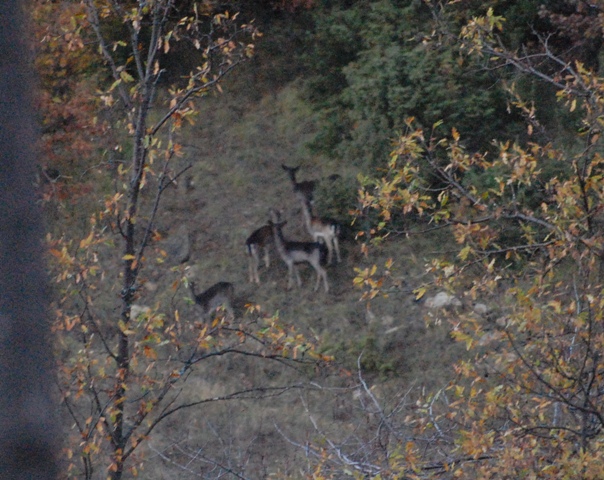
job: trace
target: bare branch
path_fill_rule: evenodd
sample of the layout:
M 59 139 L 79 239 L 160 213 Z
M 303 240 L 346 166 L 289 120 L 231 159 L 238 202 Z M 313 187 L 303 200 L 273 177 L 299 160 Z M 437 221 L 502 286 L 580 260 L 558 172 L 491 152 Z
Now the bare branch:
M 113 77 L 116 84 L 122 100 L 127 110 L 131 110 L 133 107 L 132 100 L 120 76 L 120 68 L 116 63 L 108 47 L 105 39 L 101 32 L 100 21 L 97 7 L 94 4 L 93 0 L 85 0 L 88 16 L 88 20 L 94 31 L 102 54 L 109 66 Z

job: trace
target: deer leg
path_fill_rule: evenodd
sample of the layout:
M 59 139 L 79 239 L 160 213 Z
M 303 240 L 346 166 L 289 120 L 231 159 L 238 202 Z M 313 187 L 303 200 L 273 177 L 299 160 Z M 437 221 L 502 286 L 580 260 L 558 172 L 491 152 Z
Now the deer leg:
M 328 265 L 332 263 L 332 259 L 333 255 L 331 241 L 329 241 L 330 239 L 321 234 L 319 234 L 314 236 L 314 241 L 317 243 L 322 243 L 326 245 L 328 253 L 327 258 L 327 263 Z
M 264 262 L 267 269 L 268 269 L 270 265 L 270 261 L 268 247 L 265 246 L 264 249 Z
M 317 275 L 316 283 L 315 286 L 314 291 L 317 291 L 319 287 L 321 279 L 323 279 L 326 293 L 327 291 L 328 293 L 329 289 L 327 281 L 327 275 L 325 269 L 323 269 L 320 265 L 316 265 L 315 268 Z
M 291 287 L 295 274 L 297 286 L 301 288 L 301 279 L 298 270 L 293 262 L 289 263 L 288 262 L 289 276 L 288 285 L 288 289 L 291 289 Z
M 337 236 L 334 236 L 333 239 L 333 244 L 336 252 L 337 260 L 338 263 L 341 263 L 341 258 L 339 246 L 339 242 Z
M 333 248 L 330 239 L 326 238 L 323 240 L 327 240 L 325 242 L 328 250 L 327 263 L 329 265 L 331 265 L 333 261 Z
M 303 286 L 302 285 L 301 278 L 298 270 L 295 265 L 293 265 L 293 269 L 295 273 L 297 285 L 299 287 Z
M 257 284 L 260 284 L 259 271 L 259 260 L 256 256 L 254 266 L 255 279 L 255 283 Z
M 260 284 L 259 276 L 258 271 L 259 263 L 258 252 L 256 246 L 252 246 L 250 254 L 249 267 L 250 283 L 255 283 Z

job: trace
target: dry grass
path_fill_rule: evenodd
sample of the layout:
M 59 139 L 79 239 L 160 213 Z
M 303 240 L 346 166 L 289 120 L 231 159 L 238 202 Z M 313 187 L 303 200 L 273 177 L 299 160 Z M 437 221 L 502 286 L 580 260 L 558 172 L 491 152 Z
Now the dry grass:
M 337 367 L 353 372 L 359 357 L 367 379 L 384 391 L 395 392 L 415 387 L 440 388 L 448 382 L 451 364 L 461 351 L 449 338 L 447 325 L 426 327 L 424 306 L 416 302 L 411 290 L 421 281 L 426 258 L 421 258 L 427 239 L 393 241 L 376 250 L 370 260 L 362 257 L 359 246 L 349 239 L 342 244 L 344 262 L 328 269 L 331 292 L 313 292 L 314 272 L 302 266 L 303 288 L 286 291 L 287 268 L 272 250 L 271 267 L 260 271 L 262 285 L 249 285 L 244 244 L 249 233 L 267 221 L 269 208 L 281 208 L 288 221 L 285 233 L 288 238 L 310 240 L 302 227 L 302 215 L 280 163 L 301 164 L 300 179 L 323 179 L 334 172 L 351 179 L 357 174 L 346 165 L 307 155 L 303 146 L 313 133 L 312 116 L 297 98 L 295 88 L 290 86 L 252 103 L 241 90 L 231 93 L 227 87 L 224 96 L 206 99 L 198 122 L 183 141 L 187 152 L 180 165 L 194 164 L 189 173 L 192 189 L 179 189 L 165 201 L 159 227 L 169 235 L 185 223 L 191 235 L 192 251 L 190 262 L 202 272 L 198 280 L 200 290 L 218 281 L 234 282 L 240 306 L 248 302 L 259 304 L 268 312 L 278 311 L 281 318 L 306 334 L 320 339 L 322 351 L 335 356 Z M 198 474 L 211 471 L 210 458 L 235 470 L 244 468 L 250 478 L 265 478 L 270 474 L 297 478 L 306 464 L 303 454 L 281 436 L 286 432 L 293 439 L 318 439 L 305 413 L 303 398 L 333 436 L 340 436 L 357 427 L 357 402 L 347 389 L 354 381 L 327 371 L 315 378 L 261 361 L 223 360 L 202 366 L 189 383 L 186 395 L 192 399 L 216 395 L 244 385 L 279 383 L 304 379 L 345 390 L 286 394 L 275 399 L 209 404 L 170 419 L 153 438 L 144 478 L 195 478 L 195 474 L 182 469 L 186 463 Z M 395 258 L 396 285 L 387 298 L 377 298 L 369 304 L 359 301 L 361 292 L 353 287 L 354 268 L 376 263 L 381 264 L 389 257 Z M 157 275 L 162 291 L 178 274 Z M 185 316 L 194 314 L 184 300 L 186 292 L 182 291 L 180 306 Z
M 217 467 L 246 472 L 247 478 L 300 478 L 308 463 L 303 451 L 286 441 L 321 442 L 308 417 L 311 412 L 330 436 L 341 437 L 361 428 L 364 413 L 356 396 L 356 368 L 359 358 L 366 379 L 386 401 L 414 388 L 439 389 L 447 383 L 451 375 L 450 365 L 460 356 L 460 348 L 451 341 L 447 324 L 426 326 L 426 311 L 411 292 L 423 279 L 426 250 L 438 249 L 440 240 L 398 238 L 374 250 L 370 259 L 363 257 L 359 247 L 350 236 L 341 243 L 343 263 L 328 268 L 330 292 L 313 292 L 315 275 L 311 268 L 301 267 L 303 288 L 286 291 L 287 270 L 273 249 L 270 269 L 260 269 L 261 286 L 249 284 L 245 240 L 250 233 L 267 221 L 269 208 L 280 208 L 288 221 L 284 235 L 295 240 L 311 240 L 303 228 L 303 217 L 281 164 L 301 165 L 300 179 L 323 179 L 336 172 L 344 179 L 339 188 L 354 187 L 356 172 L 351 165 L 309 155 L 304 146 L 314 133 L 312 114 L 299 99 L 294 85 L 262 96 L 248 94 L 245 71 L 231 85 L 225 85 L 225 95 L 205 99 L 197 124 L 184 133 L 185 155 L 177 161 L 176 169 L 192 165 L 180 185 L 166 195 L 156 225 L 167 241 L 185 224 L 191 240 L 191 256 L 187 264 L 171 269 L 165 264 L 153 264 L 153 254 L 144 275 L 148 285 L 137 302 L 146 306 L 165 305 L 167 314 L 178 308 L 187 333 L 193 340 L 197 317 L 186 289 L 172 290 L 171 286 L 182 277 L 186 266 L 196 268 L 199 291 L 219 281 L 233 282 L 238 300 L 236 310 L 241 316 L 244 303 L 260 304 L 265 312 L 279 312 L 280 318 L 304 334 L 319 340 L 321 352 L 335 356 L 334 367 L 322 372 L 298 371 L 257 359 L 219 358 L 200 365 L 189 379 L 179 400 L 194 401 L 224 394 L 243 387 L 311 381 L 325 388 L 317 391 L 294 391 L 272 399 L 208 403 L 172 416 L 154 433 L 143 453 L 146 458 L 142 479 L 212 478 Z M 374 299 L 370 304 L 359 301 L 362 292 L 353 287 L 354 268 L 383 264 L 387 258 L 394 258 L 393 286 L 388 296 Z M 342 218 L 350 206 L 330 204 L 330 187 L 323 180 L 319 205 L 323 213 Z M 97 308 L 108 321 L 115 312 L 116 292 L 99 291 Z M 109 272 L 119 261 L 100 251 Z M 118 283 L 106 282 L 103 288 L 120 288 Z

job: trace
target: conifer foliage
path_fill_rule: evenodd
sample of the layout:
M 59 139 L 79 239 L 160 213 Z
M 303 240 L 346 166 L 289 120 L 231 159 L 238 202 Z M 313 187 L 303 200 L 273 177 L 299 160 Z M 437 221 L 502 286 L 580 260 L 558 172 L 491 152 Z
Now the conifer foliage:
M 439 121 L 427 130 L 410 118 L 389 159 L 384 176 L 362 179 L 362 212 L 374 211 L 382 220 L 374 231 L 376 241 L 389 230 L 393 212 L 400 211 L 420 219 L 407 233 L 439 229 L 457 244 L 456 249 L 433 259 L 426 267 L 436 285 L 461 293 L 468 305 L 487 300 L 494 308 L 487 317 L 470 308 L 450 317 L 453 336 L 471 351 L 471 359 L 456 364 L 457 379 L 436 402 L 426 402 L 425 417 L 416 423 L 422 436 L 433 439 L 427 445 L 408 445 L 409 459 L 403 470 L 415 479 L 438 474 L 453 478 L 598 478 L 603 470 L 602 443 L 604 378 L 601 361 L 604 337 L 602 291 L 603 286 L 602 175 L 603 162 L 601 129 L 604 79 L 580 62 L 561 59 L 547 37 L 538 37 L 540 44 L 524 54 L 507 47 L 504 39 L 505 19 L 490 9 L 484 15 L 473 18 L 459 31 L 460 60 L 475 55 L 492 69 L 513 68 L 518 74 L 536 77 L 547 87 L 552 87 L 568 115 L 578 118 L 571 142 L 558 142 L 540 120 L 540 112 L 510 84 L 511 105 L 526 119 L 526 135 L 518 139 L 497 139 L 494 155 L 469 150 L 457 129 L 443 129 Z M 357 280 L 376 296 L 384 287 L 377 273 Z M 431 285 L 417 285 L 416 296 L 420 300 Z

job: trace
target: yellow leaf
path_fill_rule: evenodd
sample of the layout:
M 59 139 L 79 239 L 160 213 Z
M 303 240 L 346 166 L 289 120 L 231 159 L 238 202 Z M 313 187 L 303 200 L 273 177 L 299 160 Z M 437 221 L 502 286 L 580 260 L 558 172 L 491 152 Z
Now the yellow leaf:
M 82 249 L 86 248 L 87 247 L 92 243 L 93 237 L 93 233 L 91 232 L 87 238 L 81 240 L 79 248 Z
M 461 260 L 465 261 L 472 250 L 471 246 L 467 245 L 459 252 L 458 256 Z
M 134 260 L 136 257 L 134 255 L 130 254 L 127 254 L 122 257 L 123 260 Z
M 452 136 L 453 138 L 456 142 L 459 141 L 460 136 L 458 131 L 456 130 L 458 129 L 453 128 L 452 131 Z
M 576 99 L 572 99 L 574 100 L 571 102 L 570 112 L 573 112 L 576 108 Z
M 426 293 L 426 289 L 425 287 L 421 287 L 415 290 L 414 291 L 415 295 L 415 299 L 418 300 L 422 298 L 425 294 Z
M 120 73 L 120 77 L 124 82 L 129 83 L 134 81 L 134 79 L 129 73 L 124 70 L 123 69 Z

